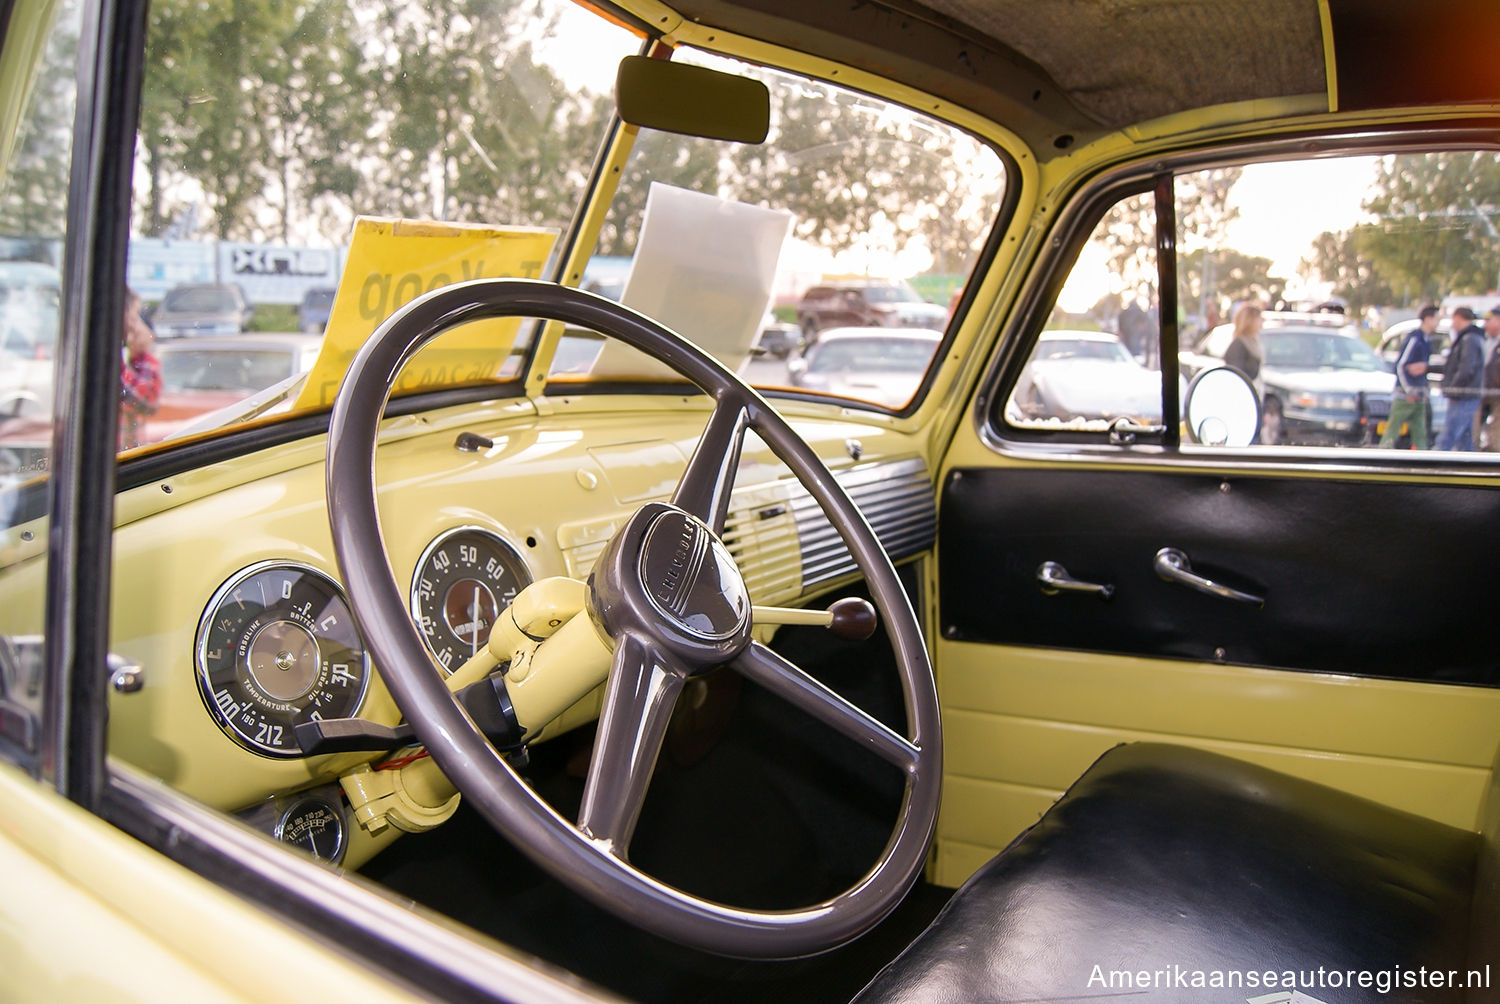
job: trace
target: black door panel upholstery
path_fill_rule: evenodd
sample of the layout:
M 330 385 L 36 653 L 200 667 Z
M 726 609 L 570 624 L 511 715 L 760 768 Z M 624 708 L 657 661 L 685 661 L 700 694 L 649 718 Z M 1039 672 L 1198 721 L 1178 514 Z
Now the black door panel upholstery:
M 1500 564 L 1487 542 L 1500 520 L 1500 492 L 1461 485 L 1054 469 L 956 469 L 944 481 L 940 514 L 940 624 L 948 639 L 1212 661 L 1375 677 L 1500 685 L 1494 594 L 1500 587 Z M 1152 559 L 1164 547 L 1180 548 L 1200 575 L 1265 599 L 1263 608 L 1210 596 L 1159 578 Z M 1057 561 L 1075 578 L 1115 586 L 1111 600 L 1071 592 L 1048 596 L 1037 586 L 1038 567 Z

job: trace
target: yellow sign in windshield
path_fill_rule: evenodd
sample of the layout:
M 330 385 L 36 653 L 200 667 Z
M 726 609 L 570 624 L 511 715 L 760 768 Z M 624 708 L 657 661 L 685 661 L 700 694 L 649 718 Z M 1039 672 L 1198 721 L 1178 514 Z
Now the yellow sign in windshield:
M 347 260 L 331 311 L 321 351 L 296 403 L 296 409 L 330 407 L 356 353 L 380 323 L 401 306 L 431 289 L 475 278 L 539 276 L 557 235 L 555 231 L 360 217 L 356 221 Z M 477 321 L 444 333 L 414 356 L 399 374 L 394 394 L 494 379 L 499 375 L 513 344 L 521 321 L 514 319 Z

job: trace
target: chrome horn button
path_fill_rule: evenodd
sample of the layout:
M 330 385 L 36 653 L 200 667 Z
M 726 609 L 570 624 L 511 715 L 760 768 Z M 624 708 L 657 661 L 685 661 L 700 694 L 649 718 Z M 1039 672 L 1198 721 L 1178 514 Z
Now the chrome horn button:
M 704 523 L 682 510 L 670 509 L 660 513 L 643 534 L 638 571 L 640 582 L 655 610 L 690 637 L 712 645 L 735 637 L 745 630 L 751 615 L 751 602 L 745 583 L 728 549 Z

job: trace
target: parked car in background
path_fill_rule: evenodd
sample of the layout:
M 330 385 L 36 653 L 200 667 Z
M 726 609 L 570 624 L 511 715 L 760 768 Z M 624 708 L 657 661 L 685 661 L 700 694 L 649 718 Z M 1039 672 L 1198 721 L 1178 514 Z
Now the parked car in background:
M 52 409 L 54 373 L 53 359 L 59 320 L 60 273 L 54 266 L 36 262 L 0 262 L 0 417 L 48 416 Z
M 1012 397 L 1012 409 L 1020 420 L 1033 422 L 1055 420 L 1060 422 L 1129 419 L 1152 424 L 1161 422 L 1162 377 L 1160 370 L 1148 368 L 1134 358 L 1115 334 L 1095 331 L 1049 330 L 1042 333 L 1031 358 L 1018 379 Z
M 764 317 L 753 347 L 761 352 L 784 360 L 803 347 L 804 342 L 800 328 L 795 324 L 778 321 L 773 312 L 768 310 Z
M 159 406 L 146 423 L 143 442 L 157 442 L 173 436 L 205 415 L 233 404 L 289 378 L 310 370 L 322 345 L 322 335 L 290 334 L 254 334 L 238 336 L 209 336 L 160 342 L 157 351 L 161 363 L 162 391 Z
M 941 339 L 941 332 L 923 328 L 906 328 L 875 331 L 861 326 L 828 329 L 806 351 L 802 358 L 793 360 L 788 366 L 790 383 L 795 387 L 870 401 L 893 408 L 906 404 L 916 390 Z
M 1416 317 L 1391 324 L 1381 335 L 1376 347 L 1376 352 L 1383 360 L 1394 365 L 1407 336 L 1419 323 Z M 1448 353 L 1451 346 L 1451 317 L 1441 316 L 1435 330 L 1428 338 L 1430 350 L 1429 365 L 1429 376 L 1439 376 L 1444 370 Z
M 234 283 L 180 284 L 167 292 L 160 304 L 151 313 L 149 319 L 158 338 L 165 339 L 180 337 L 235 334 L 244 330 L 254 310 L 240 287 Z
M 943 329 L 948 315 L 946 308 L 925 301 L 908 283 L 888 280 L 849 280 L 816 284 L 808 288 L 800 298 L 797 308 L 797 320 L 806 341 L 810 344 L 820 338 L 820 332 L 838 326 L 868 326 Z
M 1393 368 L 1363 342 L 1326 326 L 1267 327 L 1260 334 L 1264 357 L 1258 380 L 1263 387 L 1261 442 L 1266 444 L 1339 445 L 1368 445 L 1378 441 L 1389 413 L 1394 380 Z M 1221 361 L 1233 338 L 1232 327 L 1216 327 L 1198 347 L 1197 354 Z
M 314 287 L 305 293 L 298 309 L 299 330 L 306 334 L 322 334 L 326 328 L 337 290 L 333 287 Z

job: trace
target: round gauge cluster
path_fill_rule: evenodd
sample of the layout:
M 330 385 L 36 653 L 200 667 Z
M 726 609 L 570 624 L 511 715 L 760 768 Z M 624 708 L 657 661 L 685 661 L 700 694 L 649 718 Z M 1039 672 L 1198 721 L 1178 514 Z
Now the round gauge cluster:
M 353 717 L 362 701 L 369 678 L 369 661 L 343 592 L 331 578 L 312 568 L 294 563 L 261 563 L 242 570 L 220 587 L 203 616 L 197 640 L 197 676 L 201 696 L 218 725 L 238 744 L 255 753 L 276 758 L 302 755 L 294 731 L 298 722 Z
M 512 546 L 492 531 L 464 526 L 441 535 L 427 547 L 417 565 L 411 592 L 411 613 L 435 659 L 445 673 L 451 673 L 483 648 L 497 617 L 532 580 L 524 561 Z

